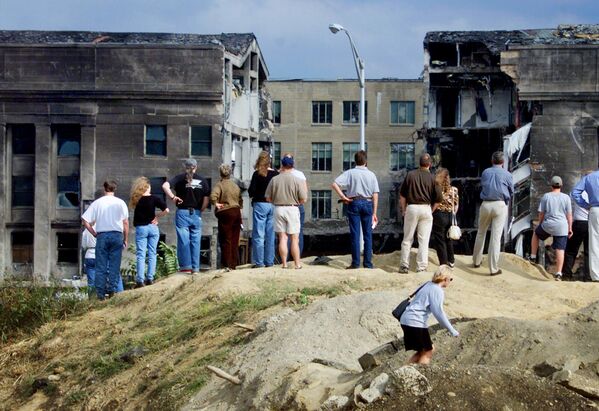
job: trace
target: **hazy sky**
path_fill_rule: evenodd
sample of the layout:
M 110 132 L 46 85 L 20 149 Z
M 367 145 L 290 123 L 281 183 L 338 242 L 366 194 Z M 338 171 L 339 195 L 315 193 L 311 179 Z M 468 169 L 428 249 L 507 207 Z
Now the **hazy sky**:
M 272 78 L 356 78 L 355 70 L 347 37 L 343 33 L 331 34 L 328 29 L 329 23 L 339 23 L 349 30 L 366 65 L 366 78 L 394 77 L 399 78 L 416 78 L 421 74 L 423 62 L 422 43 L 426 31 L 457 30 L 487 30 L 545 28 L 553 28 L 562 23 L 599 23 L 599 0 L 457 0 L 394 0 L 119 0 L 0 0 L 0 30 L 69 30 L 196 33 L 205 34 L 228 32 L 253 32 L 257 37 Z

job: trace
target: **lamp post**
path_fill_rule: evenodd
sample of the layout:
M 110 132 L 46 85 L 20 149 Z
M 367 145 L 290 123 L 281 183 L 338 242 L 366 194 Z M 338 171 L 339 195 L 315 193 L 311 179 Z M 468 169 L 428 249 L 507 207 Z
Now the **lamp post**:
M 329 30 L 334 34 L 342 30 L 348 36 L 354 60 L 360 88 L 360 106 L 359 110 L 360 132 L 360 149 L 365 151 L 365 87 L 364 66 L 364 62 L 359 55 L 349 31 L 338 24 L 329 24 Z

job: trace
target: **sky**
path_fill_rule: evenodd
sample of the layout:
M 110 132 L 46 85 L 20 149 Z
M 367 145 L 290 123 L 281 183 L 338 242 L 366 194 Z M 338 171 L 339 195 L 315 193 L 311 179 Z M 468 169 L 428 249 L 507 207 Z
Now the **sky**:
M 348 38 L 341 32 L 333 35 L 327 27 L 332 23 L 339 23 L 351 33 L 359 53 L 365 63 L 366 78 L 419 78 L 423 67 L 423 39 L 427 31 L 468 30 L 510 30 L 540 28 L 555 28 L 559 24 L 586 24 L 599 23 L 599 0 L 367 0 L 95 0 L 0 0 L 0 30 L 60 30 L 187 33 L 208 34 L 227 32 L 252 32 L 256 35 L 272 79 L 323 79 L 356 78 L 356 72 Z

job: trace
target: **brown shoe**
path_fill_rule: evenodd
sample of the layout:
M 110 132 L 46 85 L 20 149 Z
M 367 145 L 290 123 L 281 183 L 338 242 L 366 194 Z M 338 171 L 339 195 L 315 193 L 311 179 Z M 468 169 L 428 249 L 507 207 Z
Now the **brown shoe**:
M 495 272 L 490 274 L 492 276 L 494 276 L 502 274 L 502 270 L 500 268 L 499 270 Z

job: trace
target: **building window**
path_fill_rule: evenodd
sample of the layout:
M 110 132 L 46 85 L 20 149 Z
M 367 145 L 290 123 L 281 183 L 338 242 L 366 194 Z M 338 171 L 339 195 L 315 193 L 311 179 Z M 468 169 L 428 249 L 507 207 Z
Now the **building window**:
M 11 131 L 12 137 L 12 155 L 35 155 L 35 126 L 32 124 L 19 124 L 17 125 L 10 125 L 9 127 Z
M 12 176 L 12 207 L 34 207 L 34 180 L 33 176 Z
M 57 148 L 57 173 L 56 177 L 57 185 L 57 206 L 63 208 L 78 208 L 80 204 L 80 155 L 81 127 L 77 124 L 60 124 L 51 126 L 53 136 L 55 140 Z
M 390 107 L 391 111 L 390 116 L 390 124 L 407 124 L 411 125 L 415 124 L 415 101 L 392 101 Z
M 274 124 L 281 124 L 281 101 L 273 101 L 272 105 L 273 113 L 273 120 Z
M 331 219 L 331 191 L 323 190 L 314 190 L 311 192 L 312 204 L 312 219 Z
M 151 189 L 151 194 L 160 198 L 164 201 L 166 202 L 166 195 L 163 190 L 162 187 L 163 183 L 166 181 L 166 177 L 151 177 L 149 178 Z
M 414 168 L 415 145 L 412 143 L 391 143 L 390 162 L 390 171 L 397 171 L 403 169 L 410 169 Z
M 80 181 L 78 175 L 73 175 L 69 176 L 57 176 L 57 192 L 58 206 L 65 208 L 78 208 L 80 205 L 80 200 L 79 196 L 80 190 Z
M 359 112 L 360 102 L 358 101 L 343 101 L 343 124 L 359 124 L 360 120 L 359 116 Z M 365 125 L 367 122 L 368 102 L 366 100 L 365 105 Z
M 212 156 L 212 126 L 191 126 L 191 156 Z
M 17 264 L 33 264 L 33 238 L 33 232 L 29 231 L 24 231 L 22 232 L 11 232 L 12 258 L 12 263 Z
M 79 245 L 79 237 L 78 233 L 57 233 L 57 262 L 62 263 L 78 263 Z
M 332 124 L 332 101 L 312 101 L 312 124 Z
M 276 141 L 273 145 L 272 166 L 273 168 L 278 169 L 281 167 L 281 143 Z
M 516 220 L 517 219 L 530 212 L 530 196 L 531 192 L 530 185 L 530 181 L 526 180 L 521 183 L 515 187 L 514 197 L 512 203 L 512 214 Z
M 360 150 L 360 143 L 343 143 L 343 169 L 344 171 L 355 167 L 355 156 L 356 152 Z M 368 147 L 367 142 L 365 146 L 367 152 Z
M 146 125 L 145 146 L 145 154 L 148 155 L 166 156 L 167 151 L 166 148 L 167 130 L 165 125 Z
M 312 143 L 312 171 L 331 171 L 332 155 L 332 143 Z

